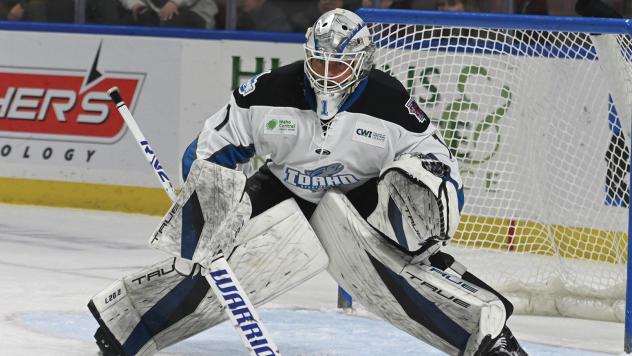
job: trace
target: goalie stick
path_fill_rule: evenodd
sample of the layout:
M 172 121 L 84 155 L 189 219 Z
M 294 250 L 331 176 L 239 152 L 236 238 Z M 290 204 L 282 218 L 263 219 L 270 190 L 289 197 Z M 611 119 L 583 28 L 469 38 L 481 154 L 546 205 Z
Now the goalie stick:
M 220 251 L 213 260 L 205 277 L 229 318 L 245 346 L 253 356 L 260 355 L 280 355 L 278 348 L 274 343 L 251 302 L 229 265 L 223 253 Z M 163 188 L 173 203 L 177 200 L 177 195 L 170 180 L 160 164 L 154 152 L 145 138 L 127 106 L 121 97 L 118 87 L 112 87 L 107 91 L 110 97 L 115 104 L 117 109 L 132 133 L 138 144 L 160 181 Z

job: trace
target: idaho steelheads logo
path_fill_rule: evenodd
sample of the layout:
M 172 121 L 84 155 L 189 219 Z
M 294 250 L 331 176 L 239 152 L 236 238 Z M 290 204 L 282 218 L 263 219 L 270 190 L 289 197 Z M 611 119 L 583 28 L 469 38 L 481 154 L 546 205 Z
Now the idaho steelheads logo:
M 291 185 L 295 186 L 299 188 L 316 192 L 320 190 L 328 190 L 337 186 L 347 184 L 354 184 L 359 182 L 360 180 L 352 174 L 337 174 L 344 170 L 345 166 L 340 163 L 335 163 L 324 166 L 322 166 L 312 170 L 304 170 L 304 173 L 290 167 L 286 167 L 284 181 Z
M 132 110 L 136 103 L 145 74 L 109 72 L 102 73 L 97 69 L 101 48 L 100 44 L 90 70 L 0 67 L 0 137 L 37 139 L 46 140 L 103 143 L 114 143 L 126 132 L 124 122 L 107 94 L 107 90 L 113 86 L 118 86 L 122 97 Z

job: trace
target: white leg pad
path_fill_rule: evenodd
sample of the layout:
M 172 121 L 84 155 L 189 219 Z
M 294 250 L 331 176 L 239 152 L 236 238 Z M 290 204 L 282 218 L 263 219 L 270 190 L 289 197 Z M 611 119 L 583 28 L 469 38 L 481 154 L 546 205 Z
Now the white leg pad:
M 505 310 L 502 303 L 494 294 L 464 281 L 460 277 L 430 266 L 411 263 L 412 257 L 392 246 L 361 217 L 342 193 L 334 190 L 326 193 L 309 221 L 331 259 L 328 270 L 338 283 L 366 308 L 404 331 L 449 354 L 473 354 L 486 333 L 494 337 L 500 333 L 505 322 Z
M 92 299 L 93 313 L 108 329 L 129 354 L 148 355 L 228 319 L 226 315 L 202 274 L 207 271 L 185 259 L 170 258 L 161 262 L 125 277 L 111 285 Z M 268 301 L 319 273 L 327 267 L 328 257 L 308 222 L 293 199 L 288 199 L 251 220 L 244 226 L 236 240 L 236 247 L 228 261 L 253 304 L 259 305 Z

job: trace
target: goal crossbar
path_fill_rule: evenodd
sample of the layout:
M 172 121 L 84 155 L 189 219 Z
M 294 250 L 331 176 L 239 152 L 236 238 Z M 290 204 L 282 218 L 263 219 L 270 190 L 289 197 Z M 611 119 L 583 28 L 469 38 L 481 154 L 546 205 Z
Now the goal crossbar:
M 407 10 L 389 10 L 369 8 L 360 8 L 357 13 L 368 23 L 411 24 L 421 24 L 425 25 L 488 28 L 492 26 L 496 29 L 521 30 L 535 30 L 558 31 L 564 32 L 571 31 L 593 33 L 632 33 L 632 19 L 585 18 L 579 17 L 546 16 L 536 15 L 509 15 L 486 13 L 468 13 Z

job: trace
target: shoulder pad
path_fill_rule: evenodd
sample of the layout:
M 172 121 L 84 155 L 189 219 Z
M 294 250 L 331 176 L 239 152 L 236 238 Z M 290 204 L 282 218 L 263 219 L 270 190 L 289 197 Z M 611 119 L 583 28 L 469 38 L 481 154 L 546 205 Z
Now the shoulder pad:
M 360 97 L 347 111 L 352 112 L 363 113 L 398 125 L 410 132 L 421 133 L 427 130 L 430 120 L 416 102 L 414 98 L 410 96 L 399 80 L 379 70 L 373 69 L 368 77 L 369 81 L 364 92 Z
M 240 85 L 238 89 L 239 94 L 242 96 L 246 96 L 251 93 L 256 89 L 256 85 L 258 78 L 266 74 L 270 73 L 270 70 L 263 72 L 256 75 L 252 77 L 245 82 Z
M 262 106 L 293 107 L 301 109 L 309 109 L 303 92 L 304 82 L 303 62 L 300 61 L 265 72 L 256 75 L 240 85 L 233 93 L 237 105 L 242 108 L 248 108 L 255 105 Z

